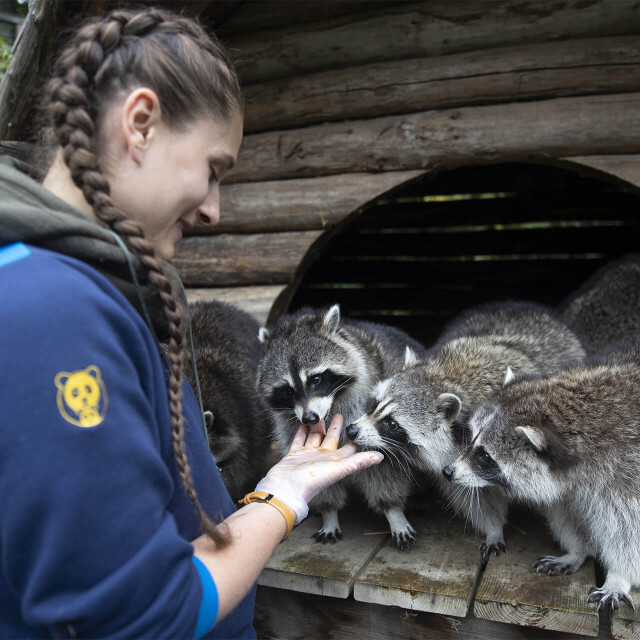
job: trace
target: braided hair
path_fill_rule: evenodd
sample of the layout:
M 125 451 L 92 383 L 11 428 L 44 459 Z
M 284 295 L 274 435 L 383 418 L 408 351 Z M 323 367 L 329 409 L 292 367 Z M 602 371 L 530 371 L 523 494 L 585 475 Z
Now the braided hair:
M 197 509 L 202 530 L 221 548 L 229 543 L 228 537 L 207 516 L 200 505 L 193 483 L 185 448 L 182 408 L 182 377 L 185 349 L 185 324 L 182 306 L 142 225 L 115 206 L 110 195 L 110 185 L 100 167 L 98 134 L 102 116 L 116 97 L 139 86 L 145 86 L 155 91 L 162 107 L 163 122 L 177 130 L 205 115 L 228 120 L 242 109 L 239 83 L 232 64 L 225 51 L 215 37 L 206 33 L 196 21 L 159 9 L 115 10 L 83 23 L 75 32 L 55 64 L 53 77 L 48 86 L 47 99 L 50 124 L 74 183 L 82 192 L 98 220 L 120 236 L 147 269 L 149 281 L 159 292 L 169 324 L 168 358 L 170 363 L 168 391 L 174 455 L 186 493 Z

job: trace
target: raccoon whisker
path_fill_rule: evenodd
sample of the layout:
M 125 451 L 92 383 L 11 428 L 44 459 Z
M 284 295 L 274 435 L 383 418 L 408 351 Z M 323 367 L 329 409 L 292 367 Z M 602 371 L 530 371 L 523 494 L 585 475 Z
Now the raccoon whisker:
M 388 445 L 389 452 L 394 456 L 403 472 L 407 475 L 408 479 L 414 477 L 411 473 L 410 467 L 408 463 L 407 458 L 408 451 L 406 447 L 396 441 L 392 440 L 388 438 L 382 437 L 383 442 Z M 395 448 L 401 455 L 402 459 L 401 459 L 390 451 L 391 448 Z

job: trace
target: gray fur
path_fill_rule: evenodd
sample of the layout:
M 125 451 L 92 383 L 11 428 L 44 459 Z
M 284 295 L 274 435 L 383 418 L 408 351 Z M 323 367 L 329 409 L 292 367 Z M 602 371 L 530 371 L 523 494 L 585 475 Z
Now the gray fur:
M 327 428 L 334 414 L 342 414 L 345 426 L 364 411 L 364 403 L 376 382 L 402 368 L 407 345 L 422 354 L 423 346 L 396 328 L 341 318 L 339 307 L 335 305 L 327 310 L 306 308 L 280 318 L 273 328 L 259 332 L 266 351 L 258 370 L 257 385 L 260 394 L 270 406 L 275 425 L 275 437 L 282 450 L 288 450 L 300 423 L 315 424 L 324 419 Z M 411 488 L 411 478 L 405 466 L 399 469 L 386 459 L 380 465 L 360 471 L 322 492 L 311 503 L 312 509 L 322 512 L 323 526 L 313 537 L 318 541 L 334 541 L 341 536 L 337 513 L 347 502 L 347 488 L 356 489 L 371 509 L 387 516 L 397 545 L 402 547 L 410 543 L 415 533 L 403 514 L 404 504 Z M 314 389 L 316 374 L 323 377 Z M 334 384 L 326 384 L 322 380 L 334 380 Z M 343 432 L 340 444 L 347 442 Z
M 576 572 L 588 556 L 595 556 L 607 571 L 604 586 L 590 590 L 589 602 L 599 602 L 598 608 L 618 608 L 620 600 L 634 606 L 628 591 L 633 586 L 640 586 L 640 402 L 640 368 L 630 358 L 620 358 L 620 364 L 591 365 L 571 370 L 552 377 L 514 382 L 481 405 L 473 416 L 471 424 L 475 437 L 473 444 L 452 466 L 453 482 L 473 487 L 500 484 L 512 498 L 526 501 L 545 510 L 555 537 L 566 552 L 564 556 L 540 558 L 534 565 L 535 570 L 553 575 Z
M 254 489 L 257 483 L 266 473 L 271 465 L 270 452 L 267 444 L 271 428 L 267 411 L 255 389 L 256 369 L 264 351 L 257 338 L 259 324 L 251 315 L 232 305 L 217 301 L 192 303 L 189 308 L 192 318 L 191 325 L 210 448 L 231 496 L 235 501 Z M 190 353 L 184 369 L 195 391 L 195 380 Z
M 349 431 L 355 443 L 364 447 L 378 446 L 383 450 L 391 448 L 411 463 L 433 474 L 438 485 L 455 509 L 462 512 L 487 539 L 481 548 L 485 562 L 490 554 L 504 549 L 503 528 L 507 512 L 507 502 L 501 492 L 492 489 L 482 492 L 465 492 L 447 482 L 442 475 L 442 469 L 454 461 L 467 445 L 467 420 L 482 400 L 503 386 L 507 377 L 556 372 L 567 366 L 583 360 L 584 352 L 577 338 L 544 307 L 525 302 L 507 302 L 476 307 L 462 314 L 447 328 L 427 357 L 377 385 L 371 410 L 357 420 Z
M 562 318 L 580 337 L 587 352 L 591 354 L 604 348 L 609 344 L 626 337 L 640 336 L 640 255 L 631 254 L 606 264 L 565 300 L 559 305 L 559 311 Z

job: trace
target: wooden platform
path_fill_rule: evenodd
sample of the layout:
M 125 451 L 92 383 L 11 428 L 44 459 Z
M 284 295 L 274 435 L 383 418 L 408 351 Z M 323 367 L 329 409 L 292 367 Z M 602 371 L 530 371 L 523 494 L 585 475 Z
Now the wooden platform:
M 547 532 L 544 520 L 534 514 L 519 514 L 504 531 L 509 553 L 491 558 L 486 568 L 482 568 L 478 547 L 481 541 L 461 520 L 438 508 L 431 514 L 408 517 L 418 534 L 416 546 L 407 551 L 399 551 L 391 544 L 386 521 L 363 511 L 352 510 L 341 514 L 343 539 L 335 544 L 318 544 L 310 536 L 320 527 L 320 518 L 312 516 L 295 529 L 288 540 L 279 546 L 260 577 L 256 611 L 256 627 L 259 638 L 350 638 L 375 637 L 398 638 L 527 638 L 546 639 L 599 638 L 640 639 L 640 616 L 625 606 L 613 616 L 598 613 L 595 606 L 586 602 L 589 587 L 596 583 L 594 563 L 590 559 L 575 575 L 554 577 L 536 574 L 531 567 L 537 557 L 560 552 Z M 373 619 L 377 620 L 373 628 L 365 633 L 362 623 L 367 629 Z M 640 606 L 640 593 L 635 593 L 635 600 Z M 434 631 L 427 633 L 424 624 Z

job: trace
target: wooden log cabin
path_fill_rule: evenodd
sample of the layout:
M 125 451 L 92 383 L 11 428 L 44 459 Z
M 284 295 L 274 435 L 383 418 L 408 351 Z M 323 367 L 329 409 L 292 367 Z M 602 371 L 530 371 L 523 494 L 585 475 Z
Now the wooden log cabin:
M 222 221 L 214 230 L 197 229 L 181 242 L 175 259 L 191 300 L 222 299 L 246 309 L 265 324 L 298 307 L 339 302 L 344 315 L 397 325 L 428 345 L 437 337 L 445 322 L 462 309 L 484 301 L 520 298 L 556 305 L 606 261 L 637 250 L 640 195 L 640 4 L 633 0 L 494 0 L 358 1 L 186 0 L 162 3 L 196 16 L 223 39 L 236 61 L 245 95 L 245 135 L 238 161 L 221 190 Z M 255 624 L 260 638 L 640 638 L 640 616 L 625 608 L 611 617 L 586 604 L 587 589 L 599 577 L 592 561 L 573 576 L 552 578 L 532 574 L 531 562 L 553 543 L 533 514 L 515 514 L 507 531 L 508 554 L 492 559 L 483 571 L 474 534 L 438 507 L 429 516 L 417 515 L 418 547 L 402 554 L 389 546 L 383 524 L 356 510 L 346 516 L 343 541 L 333 546 L 316 545 L 309 538 L 317 523 L 309 518 L 276 552 L 260 579 Z M 29 93 L 15 75 L 0 86 L 0 99 L 14 107 L 0 115 L 0 136 L 15 153 L 28 138 Z M 117 5 L 109 0 L 63 4 L 56 0 L 44 4 L 59 23 Z M 31 56 L 41 61 L 47 50 L 42 41 Z

